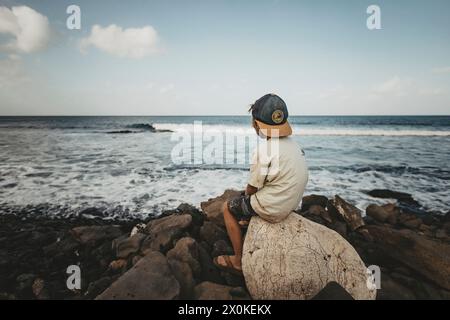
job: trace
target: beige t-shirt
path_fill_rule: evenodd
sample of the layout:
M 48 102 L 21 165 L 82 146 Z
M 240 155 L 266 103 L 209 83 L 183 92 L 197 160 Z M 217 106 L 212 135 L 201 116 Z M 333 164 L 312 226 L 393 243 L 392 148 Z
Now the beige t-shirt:
M 287 137 L 283 138 L 273 138 L 259 144 L 253 155 L 250 173 L 249 184 L 259 189 L 255 194 L 251 196 L 251 206 L 262 218 L 270 222 L 279 222 L 288 216 L 293 210 L 297 209 L 301 201 L 308 179 L 308 171 L 303 150 L 292 138 Z

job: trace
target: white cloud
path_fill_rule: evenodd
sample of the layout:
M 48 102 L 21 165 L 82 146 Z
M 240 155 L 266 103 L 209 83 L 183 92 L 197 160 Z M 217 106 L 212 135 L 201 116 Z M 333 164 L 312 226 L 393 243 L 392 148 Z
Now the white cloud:
M 49 22 L 46 16 L 43 15 L 31 8 L 26 6 L 16 6 L 9 9 L 3 6 L 0 9 L 0 33 L 6 34 L 11 36 L 14 38 L 0 45 L 0 51 L 23 53 L 30 53 L 38 51 L 45 48 L 48 44 L 50 39 L 50 29 Z
M 145 26 L 141 28 L 130 28 L 124 29 L 121 27 L 113 24 L 106 27 L 103 27 L 99 25 L 94 25 L 89 36 L 81 40 L 80 47 L 81 51 L 85 52 L 88 47 L 93 46 L 105 52 L 118 57 L 138 58 L 142 58 L 151 54 L 158 52 L 158 45 L 159 39 L 156 30 L 151 26 Z
M 450 73 L 450 67 L 441 67 L 439 68 L 435 68 L 431 71 L 436 74 Z

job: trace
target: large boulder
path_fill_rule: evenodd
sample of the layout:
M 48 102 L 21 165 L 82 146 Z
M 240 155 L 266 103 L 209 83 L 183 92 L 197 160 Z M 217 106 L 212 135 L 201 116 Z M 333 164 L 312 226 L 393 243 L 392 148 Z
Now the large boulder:
M 302 212 L 308 210 L 312 205 L 320 206 L 324 208 L 326 207 L 328 202 L 328 198 L 324 196 L 312 194 L 313 195 L 304 196 L 302 199 L 301 206 L 301 210 Z
M 188 299 L 192 297 L 195 284 L 195 278 L 198 278 L 201 274 L 201 264 L 198 262 L 199 258 L 198 245 L 194 238 L 186 237 L 177 241 L 175 247 L 168 252 L 167 255 L 168 262 L 175 277 L 178 281 L 180 285 L 180 298 L 184 299 Z
M 207 201 L 201 203 L 201 207 L 202 211 L 206 214 L 208 220 L 216 224 L 221 226 L 225 226 L 223 217 L 222 206 L 224 202 L 240 195 L 242 191 L 230 190 L 226 190 L 221 196 L 214 198 L 210 199 Z
M 320 292 L 328 283 L 335 281 L 341 286 L 355 299 L 375 299 L 376 290 L 369 290 L 367 284 L 368 275 L 366 267 L 354 248 L 336 232 L 296 214 L 291 214 L 284 220 L 275 224 L 269 223 L 258 217 L 253 217 L 250 222 L 244 244 L 243 257 L 243 271 L 249 292 L 254 299 L 310 299 Z
M 398 230 L 389 227 L 381 226 L 371 225 L 366 227 L 373 238 L 378 248 L 393 259 L 405 264 L 409 267 L 438 285 L 450 291 L 450 244 L 439 241 L 434 241 L 411 230 L 406 229 Z
M 172 272 L 165 256 L 158 251 L 152 251 L 138 261 L 135 266 L 130 269 L 101 294 L 95 299 L 100 300 L 168 300 L 178 298 L 180 291 L 180 286 Z
M 113 241 L 113 248 L 115 249 L 116 257 L 120 259 L 125 259 L 132 254 L 138 253 L 140 249 L 140 245 L 147 236 L 146 234 L 140 233 L 139 232 L 129 237 L 121 237 Z
M 173 215 L 153 220 L 148 223 L 144 231 L 149 235 L 143 242 L 140 250 L 145 253 L 146 250 L 156 250 L 165 252 L 171 248 L 174 240 L 180 237 L 183 233 L 192 223 L 192 216 L 188 214 L 184 214 L 180 215 Z
M 352 231 L 354 231 L 361 227 L 365 225 L 361 215 L 361 210 L 346 201 L 337 195 L 328 203 L 328 208 L 332 214 L 339 216 L 345 221 Z

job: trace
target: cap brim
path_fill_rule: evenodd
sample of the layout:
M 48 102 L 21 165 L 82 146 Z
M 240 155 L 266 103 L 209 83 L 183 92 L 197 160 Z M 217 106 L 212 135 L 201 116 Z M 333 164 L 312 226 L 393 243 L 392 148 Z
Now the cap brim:
M 269 125 L 262 122 L 258 120 L 255 120 L 259 127 L 262 132 L 262 134 L 268 137 L 284 137 L 292 135 L 292 129 L 288 121 L 281 125 Z

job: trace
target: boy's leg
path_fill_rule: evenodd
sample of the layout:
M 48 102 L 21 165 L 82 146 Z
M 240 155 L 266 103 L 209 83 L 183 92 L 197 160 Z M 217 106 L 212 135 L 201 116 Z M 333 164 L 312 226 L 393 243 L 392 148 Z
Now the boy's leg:
M 225 202 L 222 208 L 223 209 L 223 213 L 225 224 L 227 231 L 229 237 L 232 244 L 235 255 L 230 257 L 231 263 L 232 261 L 233 266 L 240 269 L 241 267 L 241 262 L 243 246 L 242 236 L 241 232 L 241 228 L 237 220 L 228 209 L 228 204 L 229 203 Z

